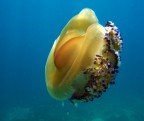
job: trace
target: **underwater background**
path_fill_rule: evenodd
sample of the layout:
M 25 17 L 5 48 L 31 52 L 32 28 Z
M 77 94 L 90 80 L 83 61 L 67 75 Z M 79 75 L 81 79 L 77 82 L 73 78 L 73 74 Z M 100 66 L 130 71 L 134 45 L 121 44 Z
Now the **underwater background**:
M 144 1 L 142 0 L 134 1 L 136 0 L 122 0 L 118 1 L 114 0 L 51 0 L 0 0 L 0 121 L 144 121 L 144 12 Z M 47 57 L 55 39 L 57 38 L 62 28 L 63 28 L 70 18 L 79 13 L 84 8 L 90 8 L 94 10 L 101 24 L 105 25 L 108 20 L 113 21 L 120 30 L 124 43 L 121 55 L 121 62 L 120 71 L 116 79 L 116 84 L 111 86 L 100 98 L 88 103 L 80 103 L 76 106 L 72 105 L 69 101 L 62 102 L 54 100 L 48 93 L 45 83 L 45 65 Z

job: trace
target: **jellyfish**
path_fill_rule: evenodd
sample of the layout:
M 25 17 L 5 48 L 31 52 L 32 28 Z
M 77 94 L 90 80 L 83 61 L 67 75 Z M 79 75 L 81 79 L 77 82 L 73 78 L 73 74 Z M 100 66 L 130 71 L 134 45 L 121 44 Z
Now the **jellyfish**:
M 54 99 L 62 101 L 67 100 L 73 103 L 77 101 L 87 102 L 92 101 L 96 98 L 99 98 L 109 87 L 111 85 L 115 83 L 115 79 L 120 63 L 120 52 L 122 48 L 122 39 L 119 31 L 112 21 L 108 21 L 104 27 L 100 24 L 94 11 L 88 8 L 84 8 L 80 13 L 70 19 L 70 20 L 63 29 L 58 37 L 55 41 L 49 54 L 45 67 L 45 71 L 46 85 L 49 93 Z

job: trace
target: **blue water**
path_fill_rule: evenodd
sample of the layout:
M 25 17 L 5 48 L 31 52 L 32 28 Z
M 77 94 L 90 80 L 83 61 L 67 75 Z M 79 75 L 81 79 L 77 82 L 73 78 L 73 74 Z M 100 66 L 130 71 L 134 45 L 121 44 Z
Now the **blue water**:
M 118 1 L 114 0 L 54 0 L 48 0 L 0 0 L 0 121 L 144 121 L 144 53 L 144 37 L 143 39 L 144 31 L 144 4 L 143 0 L 136 1 L 134 0 L 122 0 Z M 102 95 L 101 99 L 96 99 L 92 102 L 86 103 L 78 103 L 77 107 L 73 106 L 70 102 L 66 101 L 63 103 L 55 100 L 50 97 L 46 89 L 44 71 L 46 60 L 54 41 L 57 37 L 64 26 L 70 18 L 86 7 L 90 8 L 94 10 L 101 24 L 105 25 L 106 21 L 109 20 L 113 21 L 119 28 L 124 39 L 124 45 L 121 56 L 122 60 L 119 74 L 116 79 L 116 84 L 110 87 L 106 93 Z

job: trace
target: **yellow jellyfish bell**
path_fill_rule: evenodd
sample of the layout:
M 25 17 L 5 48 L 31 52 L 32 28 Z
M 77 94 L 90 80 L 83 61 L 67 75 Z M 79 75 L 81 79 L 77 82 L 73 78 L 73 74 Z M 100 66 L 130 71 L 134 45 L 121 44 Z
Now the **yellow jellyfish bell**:
M 61 32 L 59 36 L 55 41 L 51 50 L 48 57 L 45 68 L 45 75 L 47 88 L 50 95 L 54 98 L 58 100 L 65 100 L 69 99 L 72 103 L 78 100 L 86 102 L 95 98 L 99 98 L 103 92 L 105 92 L 109 85 L 114 83 L 115 76 L 118 71 L 119 62 L 120 60 L 119 56 L 119 52 L 122 46 L 122 40 L 119 32 L 117 27 L 110 21 L 108 21 L 105 27 L 99 24 L 98 20 L 93 10 L 85 8 L 79 14 L 75 16 L 69 21 Z

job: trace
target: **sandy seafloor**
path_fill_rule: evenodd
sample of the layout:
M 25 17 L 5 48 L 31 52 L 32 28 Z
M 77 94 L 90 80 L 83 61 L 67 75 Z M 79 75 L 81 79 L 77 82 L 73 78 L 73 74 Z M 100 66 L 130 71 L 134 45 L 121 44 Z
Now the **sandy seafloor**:
M 70 105 L 66 102 L 61 104 L 62 103 L 58 103 L 54 105 L 43 104 L 39 104 L 31 106 L 20 104 L 13 107 L 10 107 L 9 109 L 5 109 L 2 113 L 1 111 L 1 121 L 143 121 L 144 117 L 144 113 L 143 108 L 144 110 L 144 105 L 142 99 L 141 101 L 135 100 L 135 103 L 128 102 L 124 101 L 118 101 L 114 102 L 114 99 L 113 101 L 105 102 L 96 101 L 90 104 L 81 104 L 76 106 Z
M 52 1 L 48 0 L 37 1 L 39 0 L 0 0 L 0 121 L 144 121 L 144 48 L 144 40 L 143 36 L 144 32 L 144 4 L 143 0 L 136 1 L 134 0 L 123 0 L 119 1 L 113 0 L 55 0 Z M 53 43 L 59 34 L 61 30 L 70 18 L 86 7 L 90 8 L 94 10 L 101 24 L 104 26 L 107 20 L 113 21 L 118 27 L 122 35 L 124 44 L 121 56 L 122 59 L 119 73 L 116 79 L 116 84 L 111 86 L 100 98 L 88 103 L 80 103 L 76 106 L 73 105 L 68 101 L 63 102 L 57 101 L 51 98 L 46 89 L 44 71 L 46 60 Z

